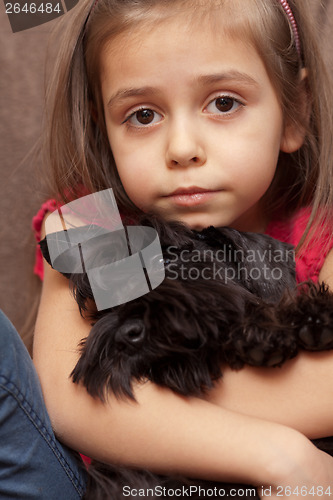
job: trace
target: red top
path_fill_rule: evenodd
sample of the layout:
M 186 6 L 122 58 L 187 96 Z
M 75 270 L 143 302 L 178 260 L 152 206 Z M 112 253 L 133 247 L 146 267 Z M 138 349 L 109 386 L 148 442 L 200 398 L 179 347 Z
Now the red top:
M 57 203 L 55 199 L 50 199 L 45 202 L 41 207 L 37 213 L 32 220 L 32 227 L 37 242 L 39 242 L 41 238 L 41 231 L 44 218 L 47 213 L 55 211 L 57 208 Z M 39 245 L 36 245 L 35 261 L 34 268 L 34 273 L 43 281 L 44 270 L 43 272 L 43 259 L 41 251 Z
M 313 243 L 303 254 L 296 257 L 296 273 L 297 281 L 300 282 L 310 279 L 316 282 L 320 271 L 323 265 L 328 253 L 333 247 L 333 243 L 332 232 L 326 227 L 318 237 L 314 239 Z M 292 218 L 286 221 L 275 220 L 270 223 L 265 233 L 281 241 L 297 246 L 303 234 L 309 218 L 311 210 L 308 208 L 303 208 L 296 213 Z M 36 240 L 40 241 L 42 223 L 47 212 L 53 212 L 57 207 L 57 203 L 55 199 L 50 199 L 43 204 L 37 214 L 33 217 L 32 224 Z M 43 261 L 41 251 L 37 244 L 34 272 L 43 281 Z
M 333 247 L 333 243 L 332 232 L 328 226 L 322 226 L 318 232 L 313 238 L 310 244 L 303 253 L 296 255 L 296 277 L 298 282 L 302 282 L 307 280 L 318 281 L 318 276 L 329 252 Z M 311 208 L 302 208 L 292 217 L 286 221 L 275 220 L 270 223 L 267 228 L 266 233 L 276 239 L 291 244 L 296 247 L 300 241 L 310 217 L 311 212 Z

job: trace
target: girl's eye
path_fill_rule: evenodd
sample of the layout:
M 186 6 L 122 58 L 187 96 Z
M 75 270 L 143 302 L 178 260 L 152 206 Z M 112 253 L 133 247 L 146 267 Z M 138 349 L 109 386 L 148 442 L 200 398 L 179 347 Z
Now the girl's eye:
M 147 125 L 150 125 L 157 122 L 162 118 L 160 114 L 152 110 L 147 108 L 143 108 L 143 109 L 138 110 L 133 113 L 127 118 L 126 119 L 124 123 L 127 122 L 131 124 L 132 125 L 139 127 Z
M 242 104 L 236 99 L 232 97 L 224 96 L 222 96 L 215 99 L 207 106 L 207 110 L 212 113 L 217 114 L 229 114 L 237 110 Z

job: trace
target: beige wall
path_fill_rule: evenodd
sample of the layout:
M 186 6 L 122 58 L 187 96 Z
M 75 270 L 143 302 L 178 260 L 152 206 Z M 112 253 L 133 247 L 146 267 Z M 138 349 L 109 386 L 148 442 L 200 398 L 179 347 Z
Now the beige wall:
M 43 67 L 48 34 L 54 22 L 35 28 L 13 34 L 6 15 L 3 2 L 0 2 L 0 9 L 0 211 L 0 306 L 20 331 L 29 310 L 30 286 L 32 282 L 32 269 L 35 247 L 31 229 L 31 219 L 45 196 L 41 188 L 37 186 L 34 168 L 37 164 L 31 160 L 23 160 L 40 134 L 44 86 Z

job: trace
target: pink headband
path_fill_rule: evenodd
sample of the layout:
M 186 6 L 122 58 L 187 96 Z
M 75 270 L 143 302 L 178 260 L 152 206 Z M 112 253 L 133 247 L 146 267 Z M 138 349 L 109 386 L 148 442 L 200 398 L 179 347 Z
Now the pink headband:
M 285 12 L 289 20 L 293 33 L 298 54 L 301 56 L 301 50 L 300 39 L 296 21 L 294 17 L 293 13 L 289 5 L 287 0 L 279 0 L 279 1 Z
M 290 6 L 287 0 L 279 0 L 279 2 L 283 8 L 287 16 L 292 29 L 295 41 L 296 48 L 299 55 L 301 58 L 301 47 L 299 34 L 296 21 Z M 95 7 L 98 2 L 98 0 L 94 0 L 92 6 L 90 13 L 94 10 Z

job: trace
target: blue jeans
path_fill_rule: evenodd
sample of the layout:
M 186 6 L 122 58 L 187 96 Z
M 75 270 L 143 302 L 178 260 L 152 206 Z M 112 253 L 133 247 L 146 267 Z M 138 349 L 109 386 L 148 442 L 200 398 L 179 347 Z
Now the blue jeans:
M 16 498 L 20 500 L 31 499 L 60 500 L 64 499 L 69 500 L 81 498 L 85 490 L 86 478 L 86 472 L 79 455 L 64 446 L 55 438 L 43 399 L 42 393 L 38 377 L 28 352 L 15 329 L 5 315 L 0 310 L 0 498 L 4 500 Z

